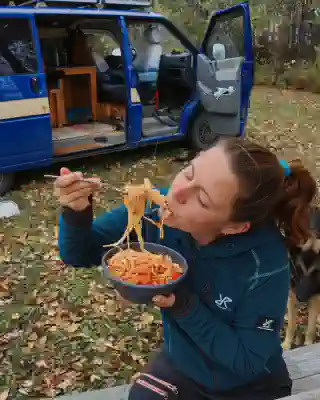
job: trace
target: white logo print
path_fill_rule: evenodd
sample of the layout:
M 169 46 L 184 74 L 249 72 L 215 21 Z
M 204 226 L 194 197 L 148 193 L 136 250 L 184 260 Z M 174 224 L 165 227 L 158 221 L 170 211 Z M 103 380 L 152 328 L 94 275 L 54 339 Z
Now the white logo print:
M 220 298 L 217 300 L 215 300 L 215 303 L 220 309 L 225 310 L 229 310 L 228 305 L 228 303 L 232 303 L 232 299 L 228 297 L 223 297 L 221 293 L 219 294 Z
M 219 100 L 221 96 L 224 96 L 233 94 L 235 91 L 234 87 L 232 86 L 227 87 L 229 88 L 225 88 L 217 87 L 217 89 L 214 93 L 214 98 L 215 96 L 216 100 Z
M 266 319 L 262 324 L 262 325 L 257 328 L 259 329 L 271 331 L 275 331 L 274 330 L 272 326 L 273 322 L 274 324 L 274 320 L 272 319 Z

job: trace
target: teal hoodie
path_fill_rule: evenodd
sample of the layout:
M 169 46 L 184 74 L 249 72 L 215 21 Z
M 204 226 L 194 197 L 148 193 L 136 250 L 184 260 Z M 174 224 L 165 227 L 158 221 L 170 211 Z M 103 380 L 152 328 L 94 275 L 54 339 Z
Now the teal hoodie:
M 227 390 L 244 385 L 267 373 L 276 373 L 282 358 L 280 330 L 284 317 L 288 297 L 290 276 L 288 254 L 284 241 L 277 227 L 271 223 L 252 229 L 248 232 L 232 236 L 225 236 L 206 246 L 199 246 L 187 233 L 165 226 L 164 239 L 160 241 L 158 228 L 145 221 L 143 228 L 145 241 L 157 243 L 167 246 L 181 253 L 189 263 L 189 274 L 181 294 L 177 293 L 176 304 L 170 309 L 162 309 L 165 351 L 175 367 L 187 376 L 211 390 Z M 102 246 L 117 241 L 124 232 L 127 221 L 127 210 L 122 206 L 93 220 L 91 207 L 81 213 L 65 210 L 59 221 L 59 247 L 61 257 L 65 263 L 79 267 L 89 267 L 100 264 L 102 255 L 105 250 Z M 146 210 L 150 217 L 157 219 L 156 213 Z

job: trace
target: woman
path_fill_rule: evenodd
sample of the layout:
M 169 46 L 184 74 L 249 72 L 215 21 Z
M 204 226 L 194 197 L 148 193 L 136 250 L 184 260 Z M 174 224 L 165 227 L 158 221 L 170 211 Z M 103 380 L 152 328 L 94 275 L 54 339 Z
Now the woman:
M 316 185 L 309 172 L 298 162 L 281 162 L 267 149 L 241 139 L 226 139 L 201 154 L 176 176 L 167 194 L 169 206 L 173 213 L 166 221 L 164 240 L 160 241 L 157 228 L 145 223 L 144 236 L 146 241 L 161 242 L 183 254 L 190 266 L 190 274 L 184 287 L 170 296 L 154 298 L 154 303 L 162 309 L 165 346 L 154 358 L 132 388 L 129 396 L 129 400 L 176 399 L 188 400 L 221 399 L 266 400 L 284 397 L 291 394 L 291 381 L 281 352 L 280 329 L 284 317 L 288 295 L 290 275 L 287 248 L 279 229 L 281 226 L 289 244 L 303 243 L 308 236 L 308 207 L 315 194 Z M 56 183 L 57 194 L 63 209 L 60 225 L 59 243 L 61 258 L 68 264 L 87 267 L 100 262 L 104 244 L 115 242 L 123 233 L 127 220 L 126 209 L 121 207 L 93 220 L 90 197 L 100 184 L 81 182 L 81 174 L 63 169 Z

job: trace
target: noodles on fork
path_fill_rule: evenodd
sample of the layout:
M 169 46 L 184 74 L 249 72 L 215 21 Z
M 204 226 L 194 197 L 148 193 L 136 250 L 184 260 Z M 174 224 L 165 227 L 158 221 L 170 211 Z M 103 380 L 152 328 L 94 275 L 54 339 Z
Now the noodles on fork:
M 141 249 L 144 250 L 144 241 L 142 235 L 142 218 L 143 218 L 157 226 L 160 230 L 160 238 L 163 238 L 163 227 L 164 217 L 160 217 L 160 224 L 144 216 L 145 209 L 148 201 L 150 202 L 150 206 L 156 204 L 163 208 L 166 211 L 170 213 L 165 196 L 161 195 L 159 191 L 154 189 L 149 179 L 145 178 L 143 185 L 128 185 L 126 188 L 123 200 L 128 212 L 128 221 L 126 229 L 122 237 L 115 243 L 106 246 L 104 247 L 110 247 L 122 245 L 127 239 L 128 249 L 130 245 L 129 240 L 130 234 L 133 230 L 136 232 Z

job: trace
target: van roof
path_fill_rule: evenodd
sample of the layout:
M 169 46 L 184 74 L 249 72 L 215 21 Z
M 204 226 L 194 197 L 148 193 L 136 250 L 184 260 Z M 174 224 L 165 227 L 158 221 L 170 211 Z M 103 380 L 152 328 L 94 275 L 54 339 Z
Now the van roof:
M 0 12 L 1 16 L 20 15 L 60 15 L 81 16 L 121 16 L 121 15 L 130 17 L 130 16 L 138 18 L 140 17 L 147 18 L 166 18 L 160 14 L 149 11 L 144 11 L 142 10 L 138 11 L 132 10 L 110 9 L 101 9 L 103 10 L 88 8 L 64 8 L 48 7 L 44 8 L 22 7 L 6 7 L 0 6 Z
M 140 7 L 147 8 L 152 6 L 152 0 L 16 0 L 8 1 L 0 0 L 0 5 L 7 6 L 18 6 L 29 7 L 27 6 L 36 7 L 52 7 L 85 8 L 94 7 L 102 9 L 108 7 L 118 7 L 135 8 Z

